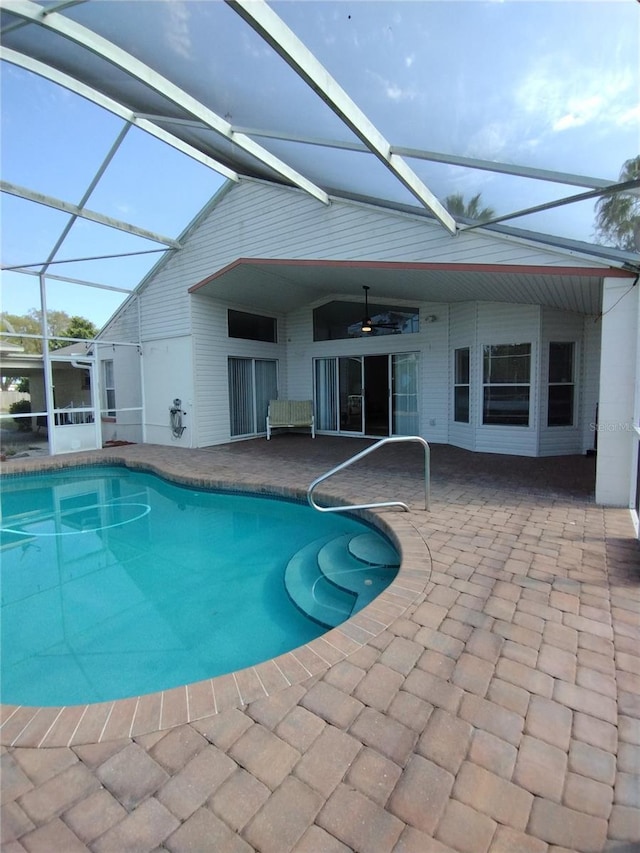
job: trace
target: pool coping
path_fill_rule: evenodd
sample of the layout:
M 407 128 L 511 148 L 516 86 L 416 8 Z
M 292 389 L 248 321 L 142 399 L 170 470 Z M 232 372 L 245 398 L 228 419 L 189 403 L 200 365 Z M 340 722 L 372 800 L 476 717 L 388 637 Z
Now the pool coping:
M 213 716 L 227 710 L 238 708 L 319 676 L 366 645 L 384 631 L 425 595 L 431 572 L 431 556 L 428 545 L 411 520 L 413 515 L 426 512 L 413 509 L 406 512 L 386 508 L 352 511 L 352 515 L 367 522 L 389 537 L 401 554 L 400 568 L 393 581 L 381 594 L 348 620 L 311 641 L 277 657 L 227 674 L 157 692 L 99 703 L 62 706 L 35 706 L 0 704 L 0 745 L 7 747 L 49 748 L 96 744 L 154 733 Z M 235 483 L 228 477 L 198 477 L 172 471 L 170 464 L 128 459 L 115 453 L 87 458 L 38 458 L 35 464 L 21 465 L 1 476 L 11 478 L 38 472 L 71 468 L 116 465 L 155 474 L 171 482 L 204 488 L 220 489 L 230 492 L 306 501 L 306 491 L 291 487 L 249 482 Z M 334 495 L 319 493 L 318 499 L 349 506 Z

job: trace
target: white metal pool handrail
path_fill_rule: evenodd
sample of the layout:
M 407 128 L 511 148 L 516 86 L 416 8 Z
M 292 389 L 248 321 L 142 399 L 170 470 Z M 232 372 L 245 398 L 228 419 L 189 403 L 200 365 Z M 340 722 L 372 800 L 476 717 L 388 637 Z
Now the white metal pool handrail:
M 429 511 L 430 499 L 430 449 L 428 443 L 421 436 L 394 436 L 384 438 L 317 478 L 310 484 L 307 490 L 307 501 L 315 509 L 321 512 L 341 512 L 359 509 L 367 509 L 379 507 L 398 506 L 409 512 L 408 504 L 398 501 L 394 501 L 330 507 L 324 507 L 317 504 L 314 499 L 312 494 L 316 486 L 334 474 L 360 460 L 383 445 L 390 443 L 407 442 L 417 442 L 423 445 L 425 460 L 425 510 Z

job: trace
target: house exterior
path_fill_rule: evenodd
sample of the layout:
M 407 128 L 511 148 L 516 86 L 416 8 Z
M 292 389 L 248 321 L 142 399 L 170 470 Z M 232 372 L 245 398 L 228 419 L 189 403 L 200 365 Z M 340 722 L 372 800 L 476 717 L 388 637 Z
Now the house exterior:
M 317 433 L 373 437 L 404 433 L 478 452 L 544 456 L 597 452 L 597 502 L 637 508 L 639 411 L 640 304 L 635 274 L 614 251 L 609 259 L 595 247 L 559 248 L 532 237 L 480 228 L 452 236 L 427 217 L 360 201 L 333 199 L 328 207 L 300 191 L 254 179 L 224 186 L 181 237 L 182 248 L 157 265 L 101 333 L 96 351 L 102 379 L 102 408 L 113 409 L 112 437 L 186 447 L 204 447 L 263 435 L 269 398 L 313 399 Z M 134 410 L 140 400 L 143 421 L 128 429 L 124 409 Z M 360 332 L 367 299 L 374 331 Z M 110 347 L 111 340 L 139 343 L 139 347 Z M 105 399 L 105 376 L 110 376 L 111 398 Z

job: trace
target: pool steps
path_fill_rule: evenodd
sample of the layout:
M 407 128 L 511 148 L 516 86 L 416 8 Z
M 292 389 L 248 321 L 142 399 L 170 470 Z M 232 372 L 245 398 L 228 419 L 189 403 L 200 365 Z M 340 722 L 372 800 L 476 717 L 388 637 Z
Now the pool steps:
M 364 607 L 391 582 L 399 566 L 399 558 L 393 547 L 374 533 L 348 534 L 316 540 L 305 546 L 293 555 L 286 568 L 284 580 L 287 593 L 298 609 L 315 622 L 329 628 L 336 626 Z

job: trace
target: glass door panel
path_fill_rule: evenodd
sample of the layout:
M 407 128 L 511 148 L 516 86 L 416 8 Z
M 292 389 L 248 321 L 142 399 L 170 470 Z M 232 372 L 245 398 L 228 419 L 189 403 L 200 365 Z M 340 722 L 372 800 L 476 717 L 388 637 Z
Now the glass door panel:
M 266 431 L 266 418 L 269 400 L 277 398 L 277 361 L 237 357 L 230 357 L 228 361 L 228 374 L 230 409 L 230 436 L 235 437 L 253 435 Z
M 363 357 L 341 357 L 339 361 L 339 388 L 340 410 L 340 431 L 363 433 Z
M 315 360 L 315 422 L 316 430 L 337 431 L 338 427 L 337 382 L 337 362 L 335 358 L 323 358 Z
M 417 390 L 418 386 L 418 355 L 414 353 L 392 355 L 392 434 L 397 435 L 419 435 L 419 428 Z
M 230 410 L 230 433 L 232 437 L 252 434 L 254 421 L 254 413 L 252 363 L 251 359 L 230 357 L 228 363 Z
M 365 416 L 365 434 L 373 436 L 389 436 L 389 355 L 383 355 L 379 356 L 366 356 L 364 360 L 364 372 L 365 380 L 364 384 Z

